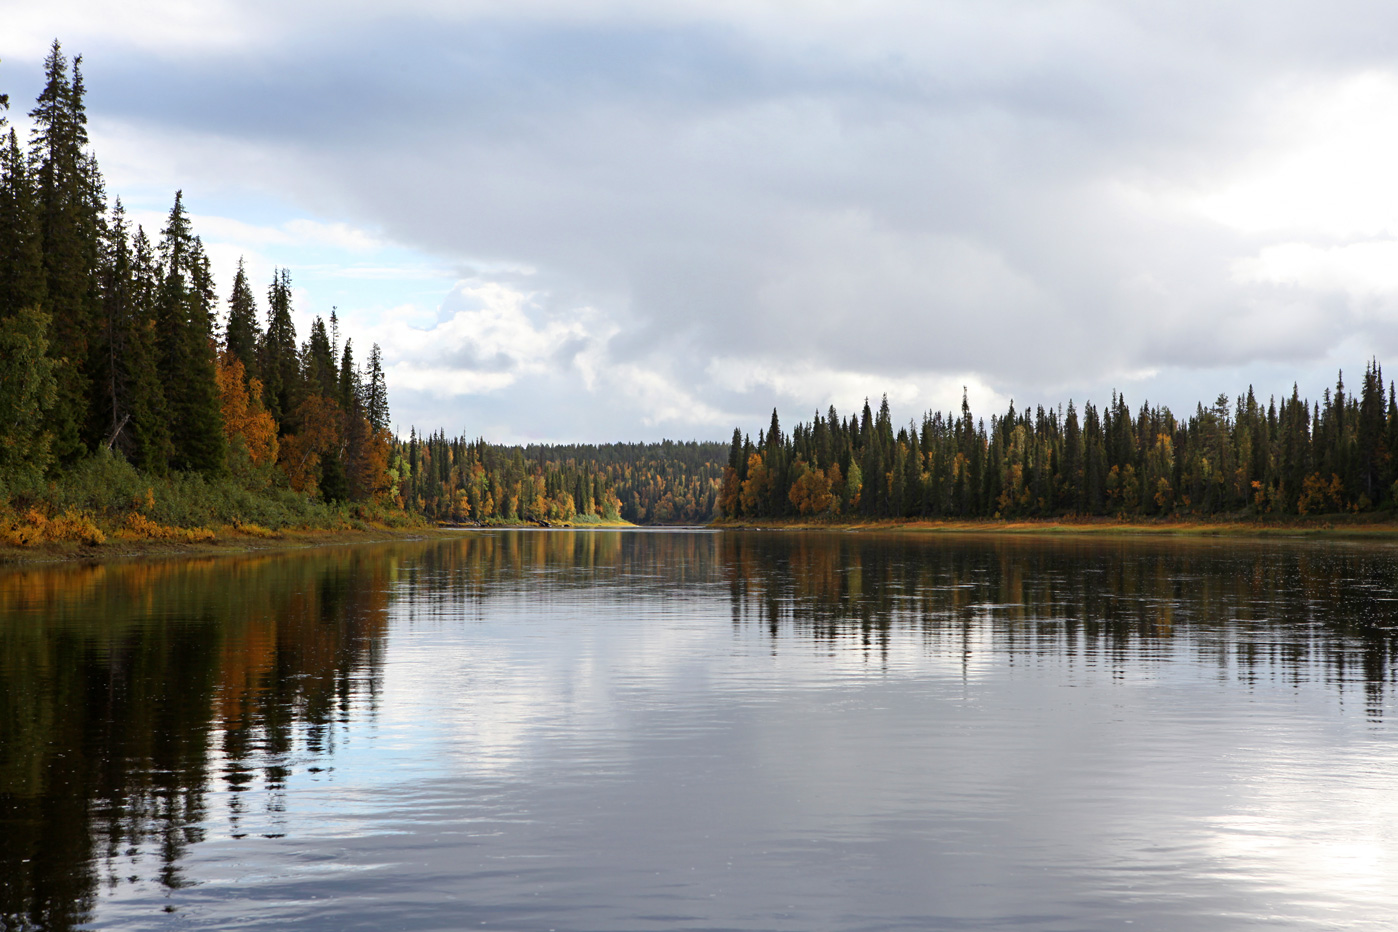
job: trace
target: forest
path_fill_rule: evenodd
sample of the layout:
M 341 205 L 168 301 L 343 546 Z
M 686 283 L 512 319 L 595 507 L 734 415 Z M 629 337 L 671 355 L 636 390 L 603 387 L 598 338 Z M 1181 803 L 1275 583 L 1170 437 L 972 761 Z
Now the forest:
M 178 190 L 161 229 L 149 232 L 127 219 L 120 197 L 109 199 L 88 138 L 80 55 L 70 62 L 55 41 L 24 142 L 5 118 L 10 100 L 0 95 L 0 542 L 23 545 L 47 537 L 100 542 L 108 532 L 138 537 L 213 535 L 209 528 L 343 527 L 358 521 L 491 525 L 620 523 L 669 525 L 779 518 L 815 520 L 1310 515 L 1394 510 L 1398 498 L 1398 402 L 1374 359 L 1354 392 L 1341 379 L 1316 402 L 1292 394 L 1262 403 L 1251 389 L 1178 417 L 1164 406 L 1132 408 L 1116 393 L 1109 404 L 1008 410 L 985 421 L 973 416 L 964 398 L 960 412 L 933 412 L 895 429 L 887 401 L 843 419 L 834 408 L 784 433 L 776 411 L 755 442 L 736 429 L 730 441 L 510 446 L 436 432 L 392 435 L 382 354 L 376 344 L 360 360 L 333 312 L 297 339 L 290 270 L 278 268 L 265 288 L 265 312 L 241 262 L 226 294 L 216 288 L 208 256 Z
M 1392 511 L 1398 500 L 1398 409 L 1392 381 L 1386 388 L 1378 361 L 1367 364 L 1357 393 L 1346 389 L 1343 376 L 1314 403 L 1300 397 L 1294 385 L 1290 396 L 1261 403 L 1252 388 L 1234 398 L 1223 394 L 1182 419 L 1165 407 L 1144 404 L 1134 411 L 1118 393 L 1100 410 L 1092 405 L 1016 410 L 1014 404 L 987 423 L 973 416 L 964 395 L 960 412 L 932 412 L 895 430 L 886 396 L 875 414 L 866 400 L 861 413 L 843 419 L 834 408 L 783 433 L 776 411 L 756 442 L 734 430 L 718 504 L 723 517 L 742 519 L 781 517 L 878 519 L 1045 518 L 1068 516 L 1172 517 L 1294 515 Z
M 403 476 L 400 494 L 409 507 L 434 520 L 454 524 L 626 522 L 636 524 L 673 525 L 708 523 L 715 515 L 727 448 L 720 442 L 682 442 L 507 446 L 462 439 L 449 440 L 440 432 L 424 438 L 412 434 L 399 450 Z
M 337 321 L 315 320 L 304 342 L 296 343 L 290 272 L 278 269 L 267 291 L 267 325 L 259 320 L 256 297 L 241 263 L 226 299 L 226 326 L 219 328 L 219 303 L 209 259 L 178 191 L 161 230 L 151 233 L 127 221 L 120 197 L 109 202 L 96 159 L 89 148 L 80 55 L 69 63 L 56 41 L 45 61 L 45 86 L 31 112 L 27 145 L 0 114 L 0 214 L 0 482 L 8 501 L 44 499 L 57 480 L 100 472 L 103 480 L 159 479 L 187 476 L 236 481 L 242 491 L 295 492 L 309 502 L 373 502 L 392 492 L 386 386 L 377 345 L 358 366 L 350 339 L 339 343 Z
M 0 98 L 0 501 L 6 541 L 23 545 L 44 534 L 98 541 L 116 520 L 124 536 L 158 536 L 172 527 L 338 525 L 348 517 L 384 520 L 413 516 L 448 523 L 493 524 L 579 522 L 694 523 L 714 514 L 725 450 L 720 442 L 508 447 L 411 431 L 406 439 L 391 435 L 386 380 L 377 344 L 359 365 L 351 339 L 341 341 L 336 316 L 314 319 L 304 340 L 297 342 L 290 270 L 278 269 L 267 287 L 265 316 L 241 262 L 225 298 L 216 288 L 206 251 L 178 191 L 161 230 L 149 232 L 128 222 L 119 196 L 110 201 L 89 143 L 81 56 L 69 61 L 56 41 L 45 62 L 45 86 L 29 115 L 32 129 L 24 142 L 5 118 L 9 98 Z

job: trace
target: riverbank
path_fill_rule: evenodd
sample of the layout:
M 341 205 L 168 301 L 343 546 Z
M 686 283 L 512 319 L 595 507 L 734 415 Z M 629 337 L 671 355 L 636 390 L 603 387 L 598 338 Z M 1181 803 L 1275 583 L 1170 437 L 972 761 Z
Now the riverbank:
M 196 556 L 297 549 L 363 543 L 444 538 L 473 530 L 548 529 L 566 530 L 623 529 L 636 526 L 624 521 L 559 522 L 548 524 L 468 525 L 434 524 L 404 514 L 402 522 L 390 524 L 352 520 L 340 527 L 292 527 L 272 530 L 249 524 L 230 525 L 214 528 L 163 527 L 148 521 L 134 530 L 105 531 L 85 515 L 63 516 L 26 527 L 31 539 L 23 543 L 16 543 L 13 525 L 0 540 L 0 567 L 73 561 L 92 562 L 150 557 Z
M 933 520 L 929 519 L 876 519 L 857 521 L 842 520 L 772 519 L 758 521 L 725 519 L 715 521 L 709 526 L 720 529 L 810 530 L 920 532 L 931 533 L 1033 535 L 1158 536 L 1189 537 L 1390 538 L 1398 540 L 1398 516 L 1342 515 L 1308 517 L 1288 516 L 1283 518 L 1257 517 L 1149 520 L 1126 520 L 1104 517 L 1094 518 Z
M 426 524 L 412 527 L 371 526 L 336 528 L 290 528 L 276 531 L 252 530 L 227 527 L 183 537 L 109 538 L 98 543 L 79 540 L 52 540 L 23 545 L 0 544 L 0 567 L 73 561 L 92 562 L 150 557 L 218 555 L 261 551 L 290 550 L 347 544 L 424 539 L 449 536 L 449 530 Z

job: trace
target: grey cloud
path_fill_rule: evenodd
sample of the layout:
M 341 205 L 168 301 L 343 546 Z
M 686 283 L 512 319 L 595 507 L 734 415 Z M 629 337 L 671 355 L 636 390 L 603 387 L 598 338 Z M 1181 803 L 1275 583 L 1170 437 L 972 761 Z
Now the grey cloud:
M 992 384 L 1041 397 L 1064 386 L 1099 385 L 1132 370 L 1248 367 L 1321 360 L 1354 327 L 1369 328 L 1375 349 L 1395 345 L 1383 313 L 1359 318 L 1338 298 L 1241 285 L 1230 277 L 1229 262 L 1261 243 L 1191 216 L 1145 216 L 1115 195 L 1119 185 L 1207 185 L 1269 139 L 1256 109 L 1280 86 L 1396 63 L 1390 47 L 1398 13 L 1368 4 L 966 4 L 894 7 L 887 17 L 823 27 L 662 11 L 571 20 L 512 17 L 507 6 L 475 18 L 342 19 L 315 30 L 276 32 L 236 55 L 88 56 L 94 108 L 141 126 L 256 141 L 278 154 L 246 182 L 281 190 L 321 216 L 351 218 L 456 264 L 523 263 L 535 274 L 499 276 L 538 294 L 545 313 L 590 305 L 621 330 L 607 345 L 612 362 L 657 365 L 716 406 L 760 411 L 779 399 L 760 390 L 738 397 L 705 380 L 710 360 L 736 354 L 880 373 L 977 372 Z M 479 403 L 483 417 L 534 416 L 558 383 L 537 379 Z M 552 421 L 600 423 L 583 402 Z M 459 358 L 458 365 L 489 369 L 491 359 Z

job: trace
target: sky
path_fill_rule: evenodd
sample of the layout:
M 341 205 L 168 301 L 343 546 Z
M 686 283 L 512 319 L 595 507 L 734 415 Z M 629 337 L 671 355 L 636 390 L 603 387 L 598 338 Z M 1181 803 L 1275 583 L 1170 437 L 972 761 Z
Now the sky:
M 402 2 L 0 0 L 0 84 L 18 126 L 37 95 L 50 42 L 83 56 L 92 143 L 109 190 L 153 233 L 180 188 L 226 295 L 240 256 L 263 293 L 277 266 L 291 269 L 299 334 L 333 309 L 361 361 L 372 343 L 382 346 L 395 425 L 509 442 L 727 439 L 736 426 L 754 434 L 778 407 L 787 426 L 833 404 L 845 414 L 886 393 L 897 420 L 958 408 L 964 390 L 977 414 L 1123 395 L 1188 414 L 1222 392 L 1319 395 L 1342 368 L 1354 385 L 1369 358 L 1398 359 L 1398 4 L 1375 2 L 938 2 L 801 0 Z

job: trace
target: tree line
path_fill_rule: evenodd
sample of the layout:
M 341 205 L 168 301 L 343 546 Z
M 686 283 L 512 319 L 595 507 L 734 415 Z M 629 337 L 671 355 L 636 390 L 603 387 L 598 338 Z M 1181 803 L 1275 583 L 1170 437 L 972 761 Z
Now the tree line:
M 895 429 L 886 396 L 875 413 L 866 401 L 861 413 L 843 419 L 833 407 L 784 434 L 774 409 L 769 427 L 754 441 L 734 430 L 718 504 L 723 517 L 985 518 L 989 517 L 1291 515 L 1392 510 L 1398 503 L 1398 403 L 1376 360 L 1367 364 L 1357 393 L 1347 390 L 1343 377 L 1317 401 L 1302 399 L 1294 385 L 1290 396 L 1261 403 L 1251 388 L 1234 398 L 1223 394 L 1182 419 L 1165 407 L 1145 404 L 1135 411 L 1114 391 L 1110 404 L 1017 410 L 1012 401 L 1005 413 L 977 420 L 964 396 L 960 413 L 928 411 L 921 419 Z
M 89 147 L 81 55 L 69 62 L 56 40 L 45 62 L 45 84 L 32 111 L 29 138 L 23 142 L 4 118 L 9 99 L 0 95 L 0 473 L 12 491 L 35 487 L 46 476 L 107 448 L 146 473 L 194 472 L 208 475 L 279 467 L 293 488 L 330 501 L 373 499 L 391 490 L 389 416 L 380 353 L 375 345 L 364 368 L 356 365 L 350 339 L 340 345 L 334 313 L 328 326 L 318 317 L 300 345 L 293 325 L 291 275 L 279 269 L 268 287 L 266 325 L 261 322 L 254 293 L 241 262 L 226 301 L 226 328 L 218 328 L 219 300 L 207 254 L 178 191 L 163 227 L 154 237 L 129 221 L 119 197 L 108 203 L 100 168 Z
M 402 504 L 436 521 L 474 524 L 628 522 L 638 524 L 695 524 L 708 522 L 715 515 L 726 447 L 718 442 L 619 443 L 596 445 L 500 445 L 461 437 L 450 441 L 442 431 L 422 437 L 414 431 L 395 451 L 395 474 Z

